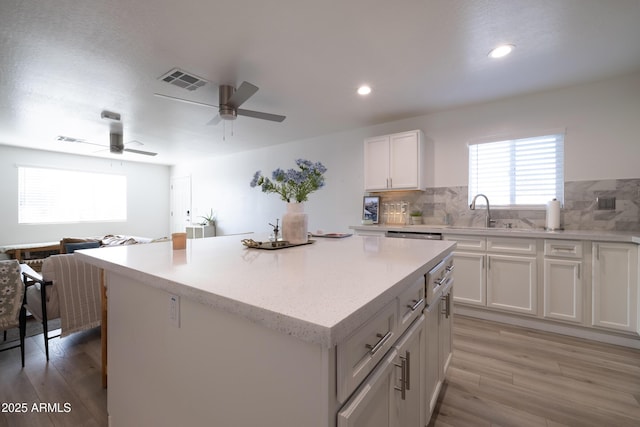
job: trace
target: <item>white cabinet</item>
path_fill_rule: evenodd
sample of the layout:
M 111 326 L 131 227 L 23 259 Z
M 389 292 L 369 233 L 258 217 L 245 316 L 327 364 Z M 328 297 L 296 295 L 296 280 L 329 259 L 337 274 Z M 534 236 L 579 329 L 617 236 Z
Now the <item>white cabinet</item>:
M 424 317 L 422 316 L 412 324 L 412 326 L 399 341 L 396 347 L 398 355 L 396 365 L 400 371 L 400 376 L 395 391 L 395 409 L 397 413 L 398 425 L 403 427 L 418 426 L 424 426 L 427 421 L 424 417 L 425 390 L 424 383 L 425 352 L 424 341 L 425 337 L 424 326 Z
M 424 319 L 421 315 L 411 326 L 359 387 L 339 412 L 337 416 L 337 427 L 377 427 L 397 427 L 424 426 L 425 422 L 423 410 L 424 394 L 423 370 L 424 362 Z
M 535 239 L 446 235 L 444 239 L 457 241 L 457 248 L 453 255 L 456 267 L 455 280 L 456 291 L 454 301 L 458 303 L 486 307 L 518 313 L 537 314 L 537 266 L 536 251 L 537 245 Z
M 356 393 L 339 412 L 337 416 L 337 427 L 385 427 L 398 426 L 397 412 L 394 407 L 395 403 L 394 389 L 396 380 L 396 372 L 395 361 L 397 357 L 397 351 L 393 350 L 386 355 L 384 359 L 373 372 L 359 388 Z
M 424 418 L 427 424 L 434 410 L 452 357 L 452 305 L 453 287 L 448 287 L 442 295 L 429 306 L 425 308 L 425 340 L 424 391 Z M 456 265 L 454 275 L 457 282 L 459 265 Z
M 425 369 L 424 373 L 425 379 L 425 420 L 429 420 L 436 406 L 440 387 L 439 348 L 439 319 L 440 315 L 439 311 L 440 305 L 438 302 L 427 307 L 424 312 L 425 316 Z
M 500 255 L 488 254 L 487 259 L 487 306 L 507 311 L 531 314 L 537 314 L 537 262 L 535 257 Z
M 364 140 L 364 175 L 365 191 L 408 190 L 424 190 L 426 186 L 425 164 L 426 160 L 425 140 L 422 131 L 416 130 L 407 132 L 370 138 Z
M 395 361 L 398 357 L 395 349 L 386 355 L 384 359 L 373 372 L 359 388 L 356 393 L 339 412 L 337 416 L 337 427 L 387 427 L 398 426 L 397 412 L 394 407 L 395 403 L 395 394 L 396 370 Z
M 486 285 L 485 262 L 486 255 L 484 253 L 462 252 L 455 252 L 454 257 L 454 261 L 456 266 L 455 277 L 456 292 L 455 301 L 461 303 L 482 306 L 486 306 Z
M 369 374 L 385 355 L 397 339 L 397 302 L 395 300 L 388 304 L 371 319 L 355 331 L 342 343 L 337 346 L 337 396 L 339 402 L 343 402 Z
M 544 247 L 543 309 L 543 316 L 550 319 L 566 321 L 579 324 L 583 322 L 583 313 L 584 263 L 582 258 L 583 246 L 582 241 L 545 240 Z
M 592 294 L 592 324 L 595 326 L 622 331 L 639 332 L 638 317 L 638 246 L 634 244 L 616 243 L 607 243 L 593 243 L 592 252 L 593 273 Z
M 212 237 L 216 237 L 216 225 L 208 225 L 206 226 L 198 225 L 196 226 L 187 226 L 186 228 L 187 238 L 192 239 L 199 238 Z
M 487 239 L 484 237 L 473 236 L 445 235 L 445 240 L 451 240 L 457 243 L 456 250 L 454 253 L 456 294 L 454 300 L 456 302 L 479 306 L 486 306 L 486 273 L 485 269 L 486 247 Z
M 452 331 L 453 333 L 452 324 L 453 318 L 452 311 L 453 287 L 443 295 L 440 302 L 439 323 L 439 382 L 444 382 L 446 374 L 452 358 Z
M 409 286 L 368 321 L 355 331 L 342 343 L 337 346 L 336 368 L 337 380 L 337 397 L 339 402 L 346 402 L 338 414 L 338 426 L 424 426 L 426 422 L 424 418 L 425 394 L 424 384 L 425 350 L 425 324 L 423 312 L 425 304 L 425 276 L 421 275 Z

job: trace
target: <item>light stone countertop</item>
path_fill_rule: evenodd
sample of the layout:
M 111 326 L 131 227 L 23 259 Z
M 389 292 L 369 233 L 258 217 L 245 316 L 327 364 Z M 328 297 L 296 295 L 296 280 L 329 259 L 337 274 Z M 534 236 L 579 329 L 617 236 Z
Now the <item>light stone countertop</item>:
M 489 228 L 437 225 L 408 225 L 383 224 L 379 225 L 358 225 L 350 226 L 351 229 L 359 231 L 378 231 L 383 232 L 389 230 L 407 232 L 430 233 L 440 233 L 446 235 L 466 235 L 512 237 L 542 238 L 547 239 L 576 240 L 601 241 L 614 242 L 622 242 L 640 244 L 640 231 L 631 232 L 621 231 L 587 230 L 566 230 L 550 231 L 539 229 L 511 228 Z
M 199 239 L 188 239 L 186 250 L 172 250 L 171 242 L 167 242 L 84 250 L 75 252 L 85 261 L 142 283 L 201 303 L 211 307 L 240 315 L 271 328 L 329 348 L 339 343 L 419 277 L 432 268 L 447 254 L 453 251 L 455 244 L 447 241 L 428 241 L 365 236 L 353 236 L 340 239 L 317 238 L 314 244 L 276 250 L 246 249 L 241 243 L 242 235 Z M 259 240 L 260 236 L 244 236 Z

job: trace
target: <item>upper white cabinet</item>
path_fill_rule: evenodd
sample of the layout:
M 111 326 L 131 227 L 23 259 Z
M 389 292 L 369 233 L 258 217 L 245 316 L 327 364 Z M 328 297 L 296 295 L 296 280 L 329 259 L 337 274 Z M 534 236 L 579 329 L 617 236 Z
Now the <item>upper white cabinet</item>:
M 426 152 L 424 135 L 420 129 L 406 132 L 369 138 L 364 141 L 364 173 L 365 191 L 410 190 L 424 190 L 426 186 L 426 175 L 425 160 Z
M 616 243 L 593 243 L 593 288 L 592 322 L 595 326 L 624 331 L 636 332 L 640 329 L 638 323 L 638 246 L 634 244 Z

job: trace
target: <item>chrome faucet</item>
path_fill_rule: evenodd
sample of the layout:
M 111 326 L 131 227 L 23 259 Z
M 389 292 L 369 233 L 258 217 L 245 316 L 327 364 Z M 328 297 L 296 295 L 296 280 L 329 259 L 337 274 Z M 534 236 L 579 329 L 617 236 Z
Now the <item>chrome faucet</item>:
M 469 206 L 471 210 L 475 210 L 476 208 L 476 200 L 478 197 L 482 197 L 486 200 L 487 210 L 485 225 L 487 228 L 491 227 L 496 221 L 491 219 L 490 210 L 490 205 L 489 200 L 486 195 L 482 194 L 479 194 L 475 195 L 470 206 Z

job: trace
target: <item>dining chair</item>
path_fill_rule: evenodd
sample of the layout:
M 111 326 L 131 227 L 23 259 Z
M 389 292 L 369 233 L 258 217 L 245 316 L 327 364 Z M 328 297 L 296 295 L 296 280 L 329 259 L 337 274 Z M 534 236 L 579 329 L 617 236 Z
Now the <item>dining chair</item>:
M 20 265 L 18 260 L 2 260 L 0 263 L 0 328 L 4 333 L 4 341 L 7 337 L 6 331 L 12 329 L 19 328 L 19 343 L 5 347 L 0 351 L 4 351 L 15 348 L 20 347 L 21 355 L 22 367 L 25 367 L 25 359 L 24 348 L 26 329 L 26 310 L 23 304 L 25 293 L 25 286 L 22 280 Z

